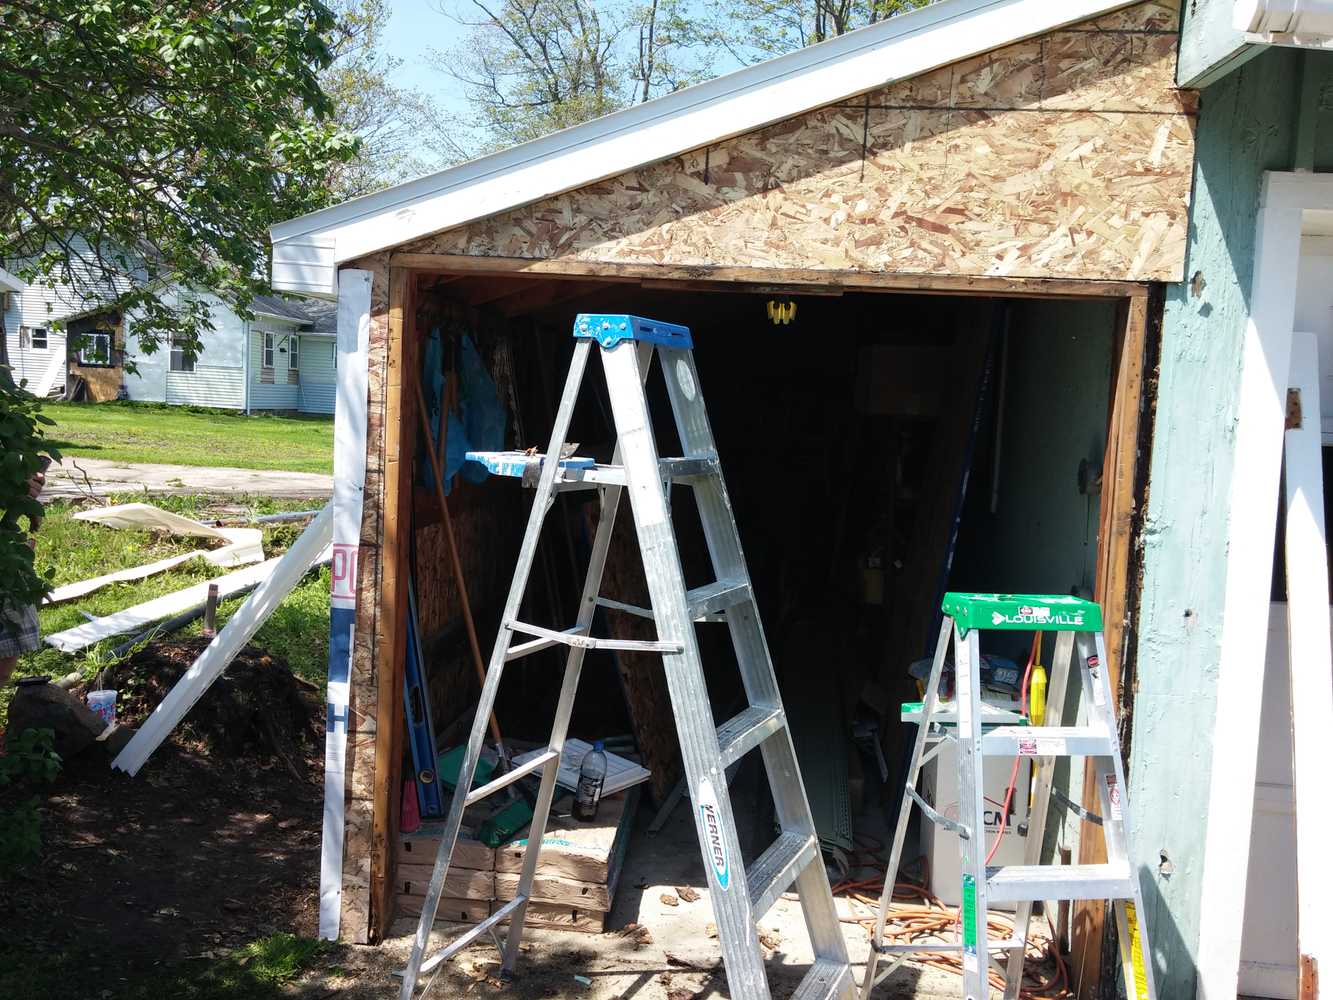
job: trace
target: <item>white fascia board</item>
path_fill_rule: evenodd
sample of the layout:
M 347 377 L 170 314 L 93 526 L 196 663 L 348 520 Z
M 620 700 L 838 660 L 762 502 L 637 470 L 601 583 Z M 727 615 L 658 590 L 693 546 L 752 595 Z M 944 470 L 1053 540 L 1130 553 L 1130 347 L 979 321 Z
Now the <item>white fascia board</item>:
M 336 295 L 336 266 L 400 244 L 603 180 L 1022 40 L 1130 5 L 1122 0 L 942 0 L 923 8 L 563 131 L 272 227 L 274 288 L 325 297 Z
M 0 267 L 0 292 L 6 292 L 19 293 L 26 289 L 26 283 L 21 279 L 4 269 Z

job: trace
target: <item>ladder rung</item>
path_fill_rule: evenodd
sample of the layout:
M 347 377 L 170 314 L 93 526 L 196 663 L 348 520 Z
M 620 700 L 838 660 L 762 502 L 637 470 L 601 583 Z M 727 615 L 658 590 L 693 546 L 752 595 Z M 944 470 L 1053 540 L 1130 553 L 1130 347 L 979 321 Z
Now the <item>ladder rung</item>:
M 1115 751 L 1115 745 L 1102 728 L 1090 726 L 1078 727 L 1050 727 L 1002 726 L 984 733 L 982 740 L 982 755 L 987 756 L 1016 757 L 1111 756 Z
M 962 943 L 920 942 L 900 944 L 881 944 L 873 946 L 875 951 L 882 955 L 907 955 L 926 952 L 955 953 L 962 951 Z M 1024 942 L 1017 937 L 999 940 L 988 940 L 988 951 L 1005 951 L 1021 946 Z
M 988 895 L 990 902 L 1007 902 L 1061 900 L 1107 900 L 1132 898 L 1134 889 L 1131 873 L 1126 863 L 1110 863 L 1089 865 L 1010 865 L 987 869 Z
M 521 658 L 561 644 L 560 640 L 552 638 L 539 638 L 510 647 L 506 654 L 506 662 Z M 584 631 L 583 627 L 577 625 L 565 630 L 566 634 L 575 635 Z
M 791 996 L 793 1000 L 832 1000 L 844 991 L 845 987 L 855 985 L 850 981 L 851 971 L 849 964 L 826 959 L 817 960 L 806 973 L 797 989 Z
M 658 460 L 664 478 L 689 484 L 694 481 L 719 473 L 719 464 L 717 458 L 709 455 L 709 457 L 669 457 Z
M 819 857 L 818 840 L 813 835 L 784 831 L 747 871 L 747 886 L 752 908 L 752 919 L 756 921 L 761 919 L 806 866 Z
M 544 766 L 548 762 L 559 757 L 558 751 L 547 749 L 532 759 L 510 770 L 498 778 L 468 793 L 465 804 L 469 806 Z
M 431 972 L 453 955 L 462 950 L 510 916 L 528 898 L 519 894 L 514 900 L 510 901 L 429 958 L 423 961 L 417 976 Z M 401 979 L 406 974 L 400 970 L 394 974 Z
M 1005 709 L 987 702 L 982 701 L 981 717 L 983 725 L 1023 724 L 1024 718 L 1019 711 Z M 938 704 L 931 716 L 931 723 L 941 725 L 956 725 L 958 721 L 957 703 L 951 701 Z M 900 714 L 901 721 L 920 725 L 923 709 L 923 703 L 919 702 L 902 703 Z
M 727 578 L 687 591 L 687 604 L 691 620 L 718 613 L 750 600 L 751 594 L 748 580 L 741 578 Z
M 624 640 L 605 638 L 596 638 L 582 634 L 582 629 L 577 626 L 569 630 L 559 631 L 514 620 L 506 623 L 506 627 L 514 631 L 547 639 L 553 642 L 586 649 L 671 653 L 681 653 L 684 647 L 679 643 L 652 641 Z
M 724 770 L 785 725 L 785 716 L 782 709 L 765 706 L 750 706 L 718 728 L 717 733 L 721 757 L 720 766 Z

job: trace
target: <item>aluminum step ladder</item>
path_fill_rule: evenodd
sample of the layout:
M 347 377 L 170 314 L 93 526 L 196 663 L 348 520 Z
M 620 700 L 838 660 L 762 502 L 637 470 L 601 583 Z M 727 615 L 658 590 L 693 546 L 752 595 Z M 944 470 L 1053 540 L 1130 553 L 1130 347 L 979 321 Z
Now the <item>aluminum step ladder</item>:
M 401 1000 L 411 1000 L 418 978 L 487 933 L 507 919 L 511 924 L 502 949 L 502 974 L 513 973 L 584 654 L 594 649 L 649 651 L 662 656 L 731 995 L 736 1000 L 768 1000 L 770 992 L 756 924 L 793 884 L 799 895 L 815 959 L 794 996 L 795 1000 L 853 1000 L 855 984 L 734 520 L 706 412 L 687 327 L 624 315 L 579 315 L 575 321 L 575 349 L 546 453 L 468 453 L 495 473 L 519 477 L 537 489 L 460 774 L 473 774 L 504 667 L 519 658 L 559 645 L 569 647 L 549 745 L 529 762 L 474 790 L 460 782 L 450 806 L 409 963 L 403 973 Z M 541 780 L 516 898 L 429 958 L 424 955 L 465 808 L 526 775 L 540 773 Z M 544 519 L 558 492 L 596 489 L 601 511 L 575 625 L 562 631 L 522 622 L 518 617 Z M 780 831 L 773 843 L 749 866 L 742 859 L 725 770 L 756 747 L 762 751 Z M 618 443 L 610 465 L 567 454 L 565 448 L 577 395 L 592 353 L 602 361 Z M 731 635 L 749 706 L 719 727 L 712 716 L 694 623 L 725 620 Z M 599 590 L 621 494 L 630 501 L 650 597 L 650 610 L 603 598 Z M 671 485 L 692 486 L 714 572 L 715 582 L 687 591 L 670 513 Z M 659 458 L 644 386 L 654 356 L 659 357 L 684 456 Z M 656 623 L 656 641 L 634 641 L 592 637 L 590 631 L 598 605 L 650 618 Z
M 1016 1000 L 1021 989 L 1024 960 L 1034 902 L 1062 900 L 1108 900 L 1113 907 L 1129 1000 L 1156 1000 L 1139 880 L 1127 852 L 1128 800 L 1106 661 L 1100 606 L 1068 596 L 947 593 L 942 604 L 944 615 L 923 702 L 904 704 L 902 718 L 918 726 L 862 986 L 863 1000 L 913 952 L 960 953 L 963 967 L 962 995 L 969 1000 L 983 1000 L 991 995 L 990 970 L 993 962 L 1005 980 L 1005 1000 Z M 924 818 L 958 833 L 961 853 L 961 940 L 952 944 L 920 942 L 885 944 L 882 939 L 913 805 L 921 809 Z M 979 632 L 986 630 L 1057 633 L 1045 714 L 1042 726 L 1032 726 L 1024 716 L 981 701 Z M 1035 791 L 1022 865 L 986 866 L 983 766 L 986 757 L 1033 758 Z M 1041 865 L 1041 852 L 1052 798 L 1103 828 L 1108 860 L 1104 865 Z M 920 770 L 946 742 L 956 742 L 959 773 L 959 820 L 942 816 L 916 790 Z M 1058 758 L 1092 757 L 1101 806 L 1100 817 L 1083 811 L 1051 785 Z M 993 941 L 987 933 L 989 905 L 1003 902 L 1016 903 L 1013 938 Z M 1079 716 L 1071 726 L 1061 725 L 1072 661 L 1076 655 L 1080 673 Z M 940 700 L 940 683 L 950 644 L 954 651 L 955 698 L 951 703 Z

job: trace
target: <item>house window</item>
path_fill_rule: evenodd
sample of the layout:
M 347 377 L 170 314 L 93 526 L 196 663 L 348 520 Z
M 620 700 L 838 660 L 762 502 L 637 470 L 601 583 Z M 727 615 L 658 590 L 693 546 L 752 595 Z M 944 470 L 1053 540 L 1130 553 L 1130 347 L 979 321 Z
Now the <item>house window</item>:
M 103 367 L 108 367 L 112 365 L 112 332 L 103 330 L 94 330 L 81 335 L 81 345 L 79 351 L 79 363 L 86 366 Z
M 262 367 L 268 369 L 274 368 L 275 349 L 275 334 L 265 332 L 262 336 L 263 337 L 262 348 Z
M 48 332 L 46 328 L 36 328 L 22 327 L 20 331 L 20 344 L 24 344 L 34 350 L 48 350 Z
M 300 384 L 299 361 L 299 337 L 294 335 L 287 338 L 288 346 L 288 384 Z
M 174 336 L 171 343 L 170 358 L 170 371 L 175 372 L 195 372 L 195 359 L 187 355 L 183 339 Z

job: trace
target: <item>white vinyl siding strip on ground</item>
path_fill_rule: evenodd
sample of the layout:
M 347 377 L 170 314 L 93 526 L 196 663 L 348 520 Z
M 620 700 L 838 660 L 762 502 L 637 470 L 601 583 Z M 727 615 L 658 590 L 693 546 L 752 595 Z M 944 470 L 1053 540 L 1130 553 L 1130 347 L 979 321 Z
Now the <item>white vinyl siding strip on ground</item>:
M 198 365 L 193 372 L 168 371 L 166 382 L 166 402 L 170 404 L 239 409 L 244 406 L 244 372 L 238 368 L 216 367 Z

